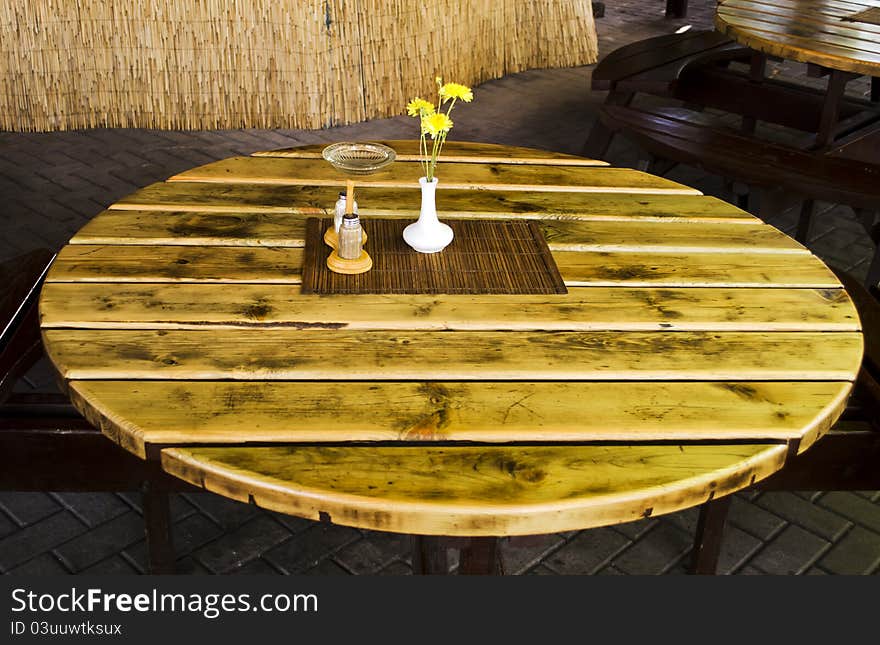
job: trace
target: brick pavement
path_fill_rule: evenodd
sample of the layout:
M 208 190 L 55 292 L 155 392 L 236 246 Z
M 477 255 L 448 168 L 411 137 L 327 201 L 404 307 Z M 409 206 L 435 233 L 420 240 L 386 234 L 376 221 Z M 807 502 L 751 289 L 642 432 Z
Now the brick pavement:
M 135 189 L 196 165 L 256 150 L 357 138 L 410 138 L 413 122 L 400 117 L 316 131 L 262 130 L 171 132 L 136 130 L 96 130 L 38 134 L 0 133 L 0 203 L 4 205 L 0 228 L 0 260 L 38 246 L 59 247 L 96 213 Z M 174 538 L 181 574 L 275 574 L 360 575 L 411 574 L 408 537 L 322 524 L 269 512 L 205 492 L 173 496 Z M 739 575 L 784 574 L 872 574 L 880 571 L 880 492 L 793 492 L 734 495 L 718 572 Z M 138 494 L 0 493 L 0 572 L 15 574 L 132 574 L 144 571 L 145 548 Z M 588 90 L 591 67 L 526 71 L 475 87 L 476 102 L 457 108 L 456 139 L 523 145 L 578 154 L 603 95 Z M 573 574 L 674 575 L 685 571 L 698 511 L 690 510 L 612 527 L 502 541 L 504 568 L 508 574 L 569 575 Z M 605 16 L 597 21 L 601 55 L 632 40 L 670 32 L 683 25 L 710 27 L 713 0 L 693 2 L 686 20 L 664 20 L 662 3 L 622 0 L 606 6 Z M 873 252 L 850 208 L 824 203 L 808 245 L 828 263 L 861 274 Z M 764 197 L 758 211 L 767 222 L 791 234 L 798 214 L 783 195 Z M 666 176 L 723 198 L 728 196 L 720 179 L 690 168 L 678 167 Z M 639 152 L 619 137 L 609 151 L 609 160 L 617 166 L 635 166 Z M 20 387 L 40 391 L 55 388 L 46 365 L 38 365 Z

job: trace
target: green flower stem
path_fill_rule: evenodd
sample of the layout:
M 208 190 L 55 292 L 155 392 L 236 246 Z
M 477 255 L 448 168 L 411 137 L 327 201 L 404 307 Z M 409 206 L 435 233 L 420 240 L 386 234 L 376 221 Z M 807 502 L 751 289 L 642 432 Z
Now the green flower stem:
M 419 153 L 422 157 L 421 162 L 422 166 L 425 170 L 425 177 L 429 176 L 428 175 L 428 142 L 424 132 L 423 132 L 419 142 Z
M 437 137 L 433 141 L 432 151 L 431 153 L 428 170 L 426 172 L 426 178 L 429 182 L 433 180 L 437 162 L 442 146 L 445 141 L 447 133 L 438 133 Z

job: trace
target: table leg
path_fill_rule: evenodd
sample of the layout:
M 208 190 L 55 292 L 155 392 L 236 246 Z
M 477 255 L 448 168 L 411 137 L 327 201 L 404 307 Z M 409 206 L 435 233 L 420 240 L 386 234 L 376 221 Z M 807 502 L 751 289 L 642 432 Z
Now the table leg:
M 668 18 L 684 18 L 687 16 L 688 6 L 688 0 L 667 0 L 666 4 L 665 17 Z
M 581 152 L 581 156 L 594 159 L 601 159 L 605 156 L 613 138 L 614 132 L 604 125 L 597 116 L 585 142 Z M 620 92 L 612 90 L 606 98 L 605 103 L 615 105 L 627 105 L 632 101 L 634 94 L 630 92 Z
M 844 94 L 847 83 L 857 76 L 840 70 L 832 70 L 829 75 L 826 94 L 820 118 L 820 124 L 815 143 L 817 149 L 825 148 L 834 140 L 834 130 L 838 120 L 841 100 Z
M 459 567 L 458 571 L 459 575 L 497 575 L 501 573 L 499 564 L 498 538 L 493 537 L 470 538 L 468 543 L 460 549 Z
M 864 284 L 870 289 L 877 286 L 880 281 L 880 223 L 871 223 L 868 229 L 870 237 L 874 246 L 874 252 L 866 276 Z M 856 212 L 862 217 L 866 227 L 869 226 L 868 222 L 876 219 L 877 212 L 857 210 Z
M 169 574 L 174 573 L 174 563 L 175 559 L 173 546 L 169 495 L 168 491 L 163 489 L 148 481 L 143 485 L 142 500 L 150 574 Z
M 810 199 L 804 199 L 801 209 L 795 235 L 796 240 L 806 245 L 810 230 L 814 208 L 814 200 Z
M 458 575 L 500 575 L 502 572 L 500 564 L 500 556 L 497 537 L 482 537 L 460 538 L 454 537 L 413 535 L 413 573 L 419 575 L 445 575 L 449 573 L 449 564 L 447 556 L 447 548 L 457 548 L 459 552 Z
M 411 537 L 413 542 L 412 557 L 412 566 L 414 574 L 421 575 L 448 575 L 449 569 L 445 541 L 443 537 L 415 535 Z
M 733 180 L 725 179 L 724 184 L 725 191 L 730 197 L 728 200 L 742 210 L 748 211 L 749 207 L 749 198 L 751 189 L 748 185 L 743 185 Z
M 701 505 L 692 554 L 691 573 L 695 574 L 714 575 L 716 572 L 725 523 L 731 501 L 731 494 L 717 499 L 713 499 Z
M 752 53 L 750 60 L 750 70 L 749 77 L 751 82 L 758 84 L 763 83 L 766 74 L 767 56 L 760 52 L 756 51 Z M 746 134 L 754 134 L 757 124 L 757 119 L 752 116 L 742 116 L 741 131 Z

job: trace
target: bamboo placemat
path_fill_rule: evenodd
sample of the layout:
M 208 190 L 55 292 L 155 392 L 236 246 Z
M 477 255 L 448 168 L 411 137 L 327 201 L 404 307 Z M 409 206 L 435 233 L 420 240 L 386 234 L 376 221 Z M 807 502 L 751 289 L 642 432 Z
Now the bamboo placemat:
M 845 21 L 858 22 L 862 22 L 871 24 L 880 25 L 880 8 L 874 7 L 853 14 L 842 19 Z
M 373 259 L 373 268 L 366 273 L 355 275 L 336 274 L 327 268 L 326 260 L 331 250 L 323 241 L 324 230 L 332 224 L 332 219 L 308 218 L 302 284 L 303 294 L 565 294 L 567 290 L 551 255 L 542 231 L 536 222 L 492 220 L 450 220 L 445 222 L 453 228 L 454 236 L 452 243 L 439 253 L 423 254 L 413 250 L 403 241 L 402 232 L 412 220 L 378 219 L 367 218 L 361 220 L 368 237 L 365 249 Z

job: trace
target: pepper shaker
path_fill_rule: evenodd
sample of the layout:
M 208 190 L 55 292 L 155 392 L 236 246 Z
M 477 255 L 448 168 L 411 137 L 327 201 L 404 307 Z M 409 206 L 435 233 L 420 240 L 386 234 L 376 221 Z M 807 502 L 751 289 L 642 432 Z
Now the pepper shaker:
M 346 191 L 341 191 L 335 204 L 334 211 L 334 220 L 333 227 L 328 227 L 324 234 L 324 242 L 333 249 L 337 248 L 338 244 L 338 236 L 342 221 L 347 209 L 348 196 Z M 354 214 L 358 214 L 358 202 L 352 197 L 352 207 L 351 209 Z M 362 245 L 366 243 L 368 236 L 361 225 L 361 241 Z
M 335 232 L 338 234 L 344 217 L 346 212 L 346 203 L 347 201 L 346 192 L 340 191 L 335 205 L 334 224 Z M 352 211 L 356 215 L 358 212 L 358 205 L 356 200 L 353 200 Z
M 338 231 L 338 253 L 340 258 L 352 260 L 359 258 L 362 251 L 362 230 L 359 218 L 356 213 L 348 213 L 343 216 L 341 225 Z

